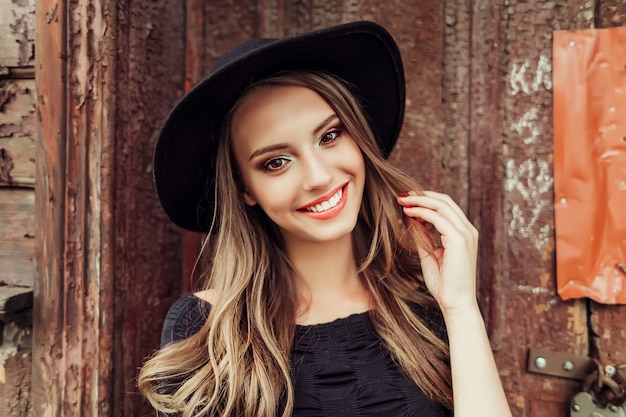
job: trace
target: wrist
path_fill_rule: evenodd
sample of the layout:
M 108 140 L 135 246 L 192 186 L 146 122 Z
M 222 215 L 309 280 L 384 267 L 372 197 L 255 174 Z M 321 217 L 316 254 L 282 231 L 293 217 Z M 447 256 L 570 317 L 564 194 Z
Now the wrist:
M 448 307 L 440 306 L 444 319 L 447 323 L 450 321 L 464 321 L 475 317 L 479 317 L 482 321 L 482 314 L 479 307 L 477 300 L 472 301 L 461 305 L 449 306 Z

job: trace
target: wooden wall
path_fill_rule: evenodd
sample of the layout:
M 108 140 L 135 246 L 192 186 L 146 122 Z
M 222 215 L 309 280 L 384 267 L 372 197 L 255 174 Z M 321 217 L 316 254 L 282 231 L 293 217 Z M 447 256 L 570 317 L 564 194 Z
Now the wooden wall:
M 37 276 L 35 287 L 33 343 L 33 381 L 31 395 L 34 414 L 38 416 L 138 416 L 148 412 L 135 387 L 136 370 L 143 360 L 158 344 L 161 321 L 180 285 L 180 233 L 165 219 L 154 194 L 151 175 L 151 153 L 155 131 L 183 88 L 184 55 L 184 1 L 73 1 L 37 0 L 36 70 L 40 121 L 37 142 L 36 181 L 36 238 Z
M 605 363 L 626 363 L 625 307 L 602 306 L 587 300 L 561 302 L 555 291 L 552 173 L 551 31 L 625 25 L 626 5 L 620 0 L 525 1 L 521 0 L 361 0 L 189 0 L 123 1 L 101 0 L 0 0 L 0 184 L 0 295 L 3 283 L 34 289 L 32 387 L 30 381 L 30 349 L 28 316 L 17 324 L 5 325 L 0 364 L 6 378 L 0 378 L 0 416 L 139 416 L 150 412 L 135 390 L 134 379 L 141 360 L 157 346 L 162 317 L 170 302 L 189 284 L 188 271 L 196 249 L 197 236 L 184 235 L 164 218 L 152 189 L 151 152 L 157 127 L 175 100 L 207 72 L 217 57 L 236 43 L 257 36 L 282 36 L 358 19 L 370 19 L 387 26 L 400 45 L 404 57 L 408 86 L 406 123 L 391 160 L 430 188 L 446 191 L 459 201 L 481 232 L 480 299 L 501 374 L 516 417 L 567 416 L 567 403 L 579 385 L 574 381 L 526 373 L 527 349 L 535 347 L 595 356 Z
M 35 273 L 34 253 L 35 181 L 35 167 L 36 99 L 34 73 L 34 37 L 35 11 L 34 0 L 18 1 L 0 0 L 0 234 L 0 416 L 27 416 L 30 410 L 29 394 L 31 379 L 31 318 L 32 292 Z

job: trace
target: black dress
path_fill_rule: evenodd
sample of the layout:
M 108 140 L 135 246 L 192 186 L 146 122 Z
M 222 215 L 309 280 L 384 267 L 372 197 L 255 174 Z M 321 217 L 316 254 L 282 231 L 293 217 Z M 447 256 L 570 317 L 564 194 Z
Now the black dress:
M 291 357 L 295 395 L 294 417 L 367 417 L 372 416 L 397 417 L 444 417 L 452 415 L 450 411 L 433 402 L 408 378 L 402 373 L 390 356 L 383 343 L 374 330 L 368 313 L 359 313 L 327 323 L 296 327 L 294 342 Z M 202 327 L 209 304 L 192 295 L 187 295 L 178 300 L 170 309 L 165 320 L 161 341 L 162 346 L 189 337 Z

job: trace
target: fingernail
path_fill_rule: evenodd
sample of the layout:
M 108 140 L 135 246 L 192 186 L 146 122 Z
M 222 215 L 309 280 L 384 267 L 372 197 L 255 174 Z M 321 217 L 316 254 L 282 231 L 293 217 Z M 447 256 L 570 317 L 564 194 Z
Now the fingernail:
M 398 196 L 399 197 L 407 197 L 409 195 L 409 191 L 405 191 L 401 192 Z

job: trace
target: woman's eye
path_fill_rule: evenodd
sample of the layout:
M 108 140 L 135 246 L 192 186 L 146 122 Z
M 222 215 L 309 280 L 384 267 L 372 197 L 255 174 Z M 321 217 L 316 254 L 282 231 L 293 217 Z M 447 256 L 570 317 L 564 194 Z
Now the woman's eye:
M 267 171 L 275 171 L 280 169 L 286 165 L 289 161 L 288 159 L 282 157 L 279 157 L 271 159 L 270 160 L 263 164 L 263 169 Z
M 336 140 L 341 134 L 341 130 L 337 129 L 336 129 L 326 132 L 320 139 L 320 144 L 328 144 Z

